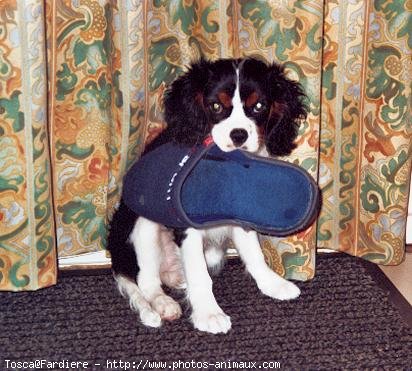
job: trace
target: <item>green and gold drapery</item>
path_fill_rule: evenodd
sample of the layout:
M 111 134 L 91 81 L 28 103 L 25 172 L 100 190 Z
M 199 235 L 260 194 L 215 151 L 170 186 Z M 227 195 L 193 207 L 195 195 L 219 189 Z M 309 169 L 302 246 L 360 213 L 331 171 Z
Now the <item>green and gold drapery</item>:
M 285 239 L 260 238 L 268 261 L 274 269 L 288 277 L 303 280 L 313 278 L 316 246 L 339 250 L 382 264 L 398 264 L 403 257 L 412 146 L 411 93 L 412 0 L 343 1 L 287 0 L 257 1 L 231 0 L 118 1 L 112 0 L 0 0 L 0 290 L 30 290 L 55 284 L 57 268 L 56 256 L 67 256 L 105 249 L 107 222 L 118 200 L 122 176 L 145 146 L 163 127 L 161 97 L 166 85 L 182 72 L 189 62 L 202 56 L 210 58 L 253 56 L 286 63 L 290 76 L 302 82 L 310 102 L 310 115 L 300 131 L 297 150 L 287 160 L 300 164 L 318 179 L 323 191 L 323 208 L 316 227 Z

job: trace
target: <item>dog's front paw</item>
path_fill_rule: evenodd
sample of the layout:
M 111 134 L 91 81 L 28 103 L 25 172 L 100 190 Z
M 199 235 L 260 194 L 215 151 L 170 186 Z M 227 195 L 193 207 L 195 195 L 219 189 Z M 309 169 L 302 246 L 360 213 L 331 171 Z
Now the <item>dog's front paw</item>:
M 231 321 L 230 317 L 220 310 L 215 311 L 217 312 L 194 312 L 192 315 L 192 321 L 195 328 L 201 331 L 208 332 L 214 334 L 223 333 L 227 333 L 231 328 Z
M 159 315 L 163 320 L 171 321 L 180 318 L 182 311 L 180 306 L 175 300 L 170 297 L 163 294 L 156 297 L 151 303 L 153 308 Z
M 159 314 L 153 310 L 149 308 L 144 308 L 139 312 L 140 314 L 140 318 L 142 323 L 146 326 L 155 328 L 160 327 L 162 322 Z
M 300 294 L 300 289 L 293 283 L 289 281 L 285 280 L 281 280 L 276 282 L 268 283 L 259 287 L 262 293 L 272 298 L 280 300 L 289 300 L 297 298 Z
M 134 310 L 138 312 L 142 323 L 146 326 L 153 327 L 160 327 L 162 322 L 160 316 L 150 305 L 143 297 L 140 292 L 141 291 L 136 290 L 131 296 L 129 300 L 130 307 Z M 137 290 L 137 285 L 136 288 Z

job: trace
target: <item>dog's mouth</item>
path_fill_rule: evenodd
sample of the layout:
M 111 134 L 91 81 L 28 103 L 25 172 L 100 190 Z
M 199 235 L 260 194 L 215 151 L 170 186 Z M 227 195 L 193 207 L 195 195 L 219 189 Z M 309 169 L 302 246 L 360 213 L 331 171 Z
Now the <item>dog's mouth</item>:
M 262 142 L 258 132 L 254 128 L 248 127 L 240 127 L 228 130 L 223 126 L 215 126 L 212 132 L 213 141 L 222 151 L 226 152 L 230 152 L 236 150 L 240 150 L 249 152 L 254 153 L 260 149 Z
M 233 144 L 226 144 L 223 149 L 219 146 L 220 149 L 225 152 L 230 152 L 236 150 L 247 151 L 245 152 L 255 153 L 259 152 L 259 150 L 262 144 L 262 142 L 258 141 L 260 142 L 256 145 L 244 144 L 240 146 L 237 146 Z

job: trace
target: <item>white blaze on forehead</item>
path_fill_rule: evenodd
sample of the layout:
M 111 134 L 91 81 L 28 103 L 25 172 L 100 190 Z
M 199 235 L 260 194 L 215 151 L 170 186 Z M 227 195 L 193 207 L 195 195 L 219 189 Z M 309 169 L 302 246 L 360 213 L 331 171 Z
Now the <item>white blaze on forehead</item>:
M 239 68 L 236 69 L 236 86 L 232 100 L 232 111 L 230 116 L 215 125 L 212 130 L 212 136 L 214 141 L 222 151 L 231 151 L 237 148 L 230 137 L 230 133 L 235 129 L 242 129 L 246 130 L 248 134 L 248 138 L 241 148 L 251 152 L 256 152 L 259 146 L 258 131 L 255 122 L 246 116 L 240 96 L 240 88 Z
M 233 109 L 231 115 L 232 116 L 235 114 L 239 115 L 240 117 L 244 117 L 249 120 L 245 115 L 243 108 L 243 105 L 240 96 L 240 86 L 239 71 L 240 70 L 236 69 L 236 87 L 232 101 Z

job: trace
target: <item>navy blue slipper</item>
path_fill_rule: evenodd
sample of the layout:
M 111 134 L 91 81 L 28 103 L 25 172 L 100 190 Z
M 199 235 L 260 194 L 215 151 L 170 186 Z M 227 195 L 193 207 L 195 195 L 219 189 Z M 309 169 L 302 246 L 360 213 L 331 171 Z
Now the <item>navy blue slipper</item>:
M 265 234 L 277 236 L 286 236 L 308 228 L 314 222 L 319 210 L 320 194 L 319 189 L 312 177 L 301 167 L 283 161 L 256 156 L 239 150 L 224 153 L 212 142 L 190 148 L 171 143 L 167 143 L 146 154 L 131 167 L 124 180 L 122 197 L 126 205 L 137 214 L 169 227 L 180 228 L 203 228 L 228 224 L 237 225 Z

